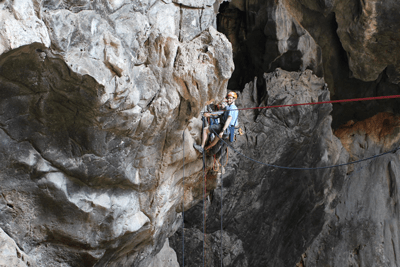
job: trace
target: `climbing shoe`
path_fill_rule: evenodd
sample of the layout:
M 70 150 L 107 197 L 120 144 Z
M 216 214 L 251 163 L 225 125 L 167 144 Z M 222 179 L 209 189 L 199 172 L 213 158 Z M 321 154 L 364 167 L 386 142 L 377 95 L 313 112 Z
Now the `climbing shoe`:
M 196 150 L 202 154 L 204 150 L 200 145 L 194 144 L 193 145 L 193 146 Z

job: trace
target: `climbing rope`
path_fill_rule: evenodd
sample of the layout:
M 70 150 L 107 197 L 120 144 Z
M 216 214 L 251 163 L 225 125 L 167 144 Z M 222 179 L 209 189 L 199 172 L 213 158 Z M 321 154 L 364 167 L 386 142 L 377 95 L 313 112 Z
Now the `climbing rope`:
M 204 163 L 203 170 L 204 174 L 203 185 L 204 190 L 203 199 L 203 210 L 204 214 L 203 219 L 203 255 L 204 253 L 203 266 L 204 266 L 206 259 L 206 181 L 207 179 L 205 169 L 206 168 L 205 163 L 205 153 L 203 150 L 203 157 Z
M 222 167 L 226 167 L 228 163 L 229 155 L 228 151 L 228 147 L 226 147 L 226 161 L 224 166 Z
M 400 98 L 400 95 L 392 95 L 390 96 L 383 96 L 373 97 L 359 98 L 351 99 L 335 100 L 318 102 L 304 103 L 293 104 L 281 105 L 268 106 L 260 107 L 243 108 L 239 109 L 230 109 L 233 110 L 243 110 L 264 109 L 276 108 L 285 107 L 292 107 L 297 106 L 312 105 L 329 104 L 349 102 L 364 101 L 376 100 L 385 99 L 389 99 Z
M 221 214 L 220 222 L 221 226 L 220 237 L 220 247 L 221 267 L 223 267 L 223 239 L 222 241 L 223 235 L 223 174 L 221 169 L 221 174 L 220 178 L 221 184 L 221 206 L 220 210 Z
M 206 194 L 206 159 L 205 150 L 203 149 L 203 193 L 203 266 L 205 266 L 206 248 L 206 206 L 205 202 Z M 205 117 L 203 117 L 202 124 L 202 133 L 205 127 Z
M 185 178 L 184 174 L 185 166 L 185 151 L 184 147 L 185 141 L 185 131 L 183 131 L 183 191 L 182 208 L 182 248 L 183 252 L 182 255 L 182 259 L 183 267 L 185 266 L 184 255 L 185 255 L 184 236 L 184 194 L 185 190 L 184 186 Z
M 216 159 L 216 155 L 214 155 L 213 167 L 213 171 L 216 172 L 218 172 L 220 167 L 220 165 L 219 160 Z
M 283 169 L 296 170 L 311 170 L 326 169 L 344 166 L 354 164 L 365 161 L 380 157 L 384 155 L 396 152 L 400 147 L 398 147 L 390 151 L 386 152 L 366 158 L 346 163 L 335 165 L 319 167 L 306 168 L 302 167 L 291 167 L 275 165 L 262 162 L 259 161 L 249 157 L 236 150 L 236 149 L 221 138 L 217 135 L 218 138 L 229 147 L 236 153 L 245 158 L 249 160 L 266 166 Z M 216 134 L 214 130 L 210 128 L 214 133 L 215 134 Z

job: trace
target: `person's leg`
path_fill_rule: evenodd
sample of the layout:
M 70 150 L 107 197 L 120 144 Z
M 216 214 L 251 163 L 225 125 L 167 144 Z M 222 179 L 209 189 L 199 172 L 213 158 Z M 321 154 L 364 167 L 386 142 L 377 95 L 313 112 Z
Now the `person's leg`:
M 203 153 L 204 148 L 208 138 L 208 135 L 211 133 L 217 133 L 217 134 L 222 130 L 223 126 L 224 125 L 219 124 L 215 124 L 208 127 L 204 128 L 202 135 L 202 141 L 201 145 L 193 144 L 194 148 L 201 153 Z M 219 140 L 218 137 L 215 137 L 215 139 Z M 214 145 L 215 145 L 213 141 L 212 143 Z M 209 145 L 208 148 L 210 147 Z
M 213 138 L 215 139 L 204 149 L 208 150 L 216 145 L 220 139 L 217 137 Z
M 204 148 L 205 144 L 207 141 L 209 132 L 209 128 L 207 127 L 206 126 L 203 130 L 202 135 L 202 141 L 201 145 L 193 144 L 193 146 L 198 152 L 203 153 Z
M 204 148 L 208 138 L 208 136 L 210 132 L 209 133 L 209 128 L 207 127 L 206 126 L 203 130 L 202 142 L 201 147 Z
M 209 132 L 215 134 L 213 135 L 217 135 L 222 131 L 223 125 L 221 124 L 215 124 L 217 125 L 212 125 L 212 130 L 209 130 Z M 214 140 L 207 146 L 206 150 L 210 149 L 211 148 L 217 144 L 219 140 L 219 137 L 215 136 Z

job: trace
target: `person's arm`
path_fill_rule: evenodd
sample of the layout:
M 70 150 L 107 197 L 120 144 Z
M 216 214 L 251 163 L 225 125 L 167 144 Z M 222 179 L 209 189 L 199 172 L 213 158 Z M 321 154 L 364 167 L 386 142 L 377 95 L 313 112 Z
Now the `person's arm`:
M 228 116 L 228 117 L 222 129 L 222 130 L 219 135 L 220 137 L 221 139 L 222 137 L 224 132 L 229 126 L 232 119 L 232 116 Z
M 218 111 L 214 112 L 209 112 L 203 113 L 203 116 L 206 117 L 216 117 L 221 115 L 222 113 L 223 115 L 223 111 Z
M 223 111 L 215 111 L 208 114 L 211 114 L 209 115 L 216 117 L 221 115 L 225 112 Z

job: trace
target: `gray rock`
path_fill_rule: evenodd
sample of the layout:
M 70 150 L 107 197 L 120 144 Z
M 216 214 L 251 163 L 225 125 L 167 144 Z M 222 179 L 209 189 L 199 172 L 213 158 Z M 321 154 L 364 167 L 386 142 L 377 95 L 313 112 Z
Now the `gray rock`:
M 199 9 L 201 8 L 185 8 L 181 7 L 180 34 L 180 40 L 183 42 L 191 40 L 207 28 L 216 24 L 216 20 L 214 8 L 212 6 Z
M 204 105 L 212 99 L 221 100 L 226 92 L 226 84 L 233 70 L 230 44 L 224 36 L 211 27 L 215 20 L 209 7 L 201 8 L 202 18 L 194 35 L 183 43 L 179 41 L 180 29 L 186 27 L 180 18 L 185 6 L 159 1 L 73 1 L 37 1 L 34 6 L 35 14 L 51 40 L 51 44 L 40 39 L 35 31 L 29 32 L 33 37 L 27 41 L 18 41 L 16 47 L 5 44 L 7 53 L 0 55 L 0 170 L 0 191 L 3 197 L 0 225 L 32 261 L 41 266 L 148 266 L 163 246 L 167 237 L 175 233 L 180 211 L 196 204 L 201 193 L 202 162 L 192 147 L 194 142 L 198 142 L 201 126 L 197 118 Z M 17 15 L 6 9 L 1 9 L 4 14 Z M 6 1 L 3 5 L 14 6 L 18 4 Z M 187 180 L 183 189 L 182 184 L 183 174 Z M 185 173 L 182 168 L 183 159 L 186 164 Z M 30 20 L 18 22 L 27 24 Z
M 336 200 L 337 206 L 328 214 L 324 228 L 305 252 L 307 256 L 304 261 L 306 266 L 395 266 L 399 264 L 397 255 L 399 255 L 398 236 L 399 227 L 398 222 L 398 209 L 396 204 L 398 200 L 399 158 L 399 151 L 353 166 L 345 178 L 343 187 Z M 340 137 L 345 148 L 349 151 L 352 160 L 360 159 L 386 152 L 398 147 L 400 138 L 397 122 L 398 116 L 387 113 L 381 113 L 366 120 L 344 126 L 337 130 L 336 134 Z
M 170 248 L 169 243 L 167 238 L 163 247 L 159 253 L 154 257 L 153 262 L 147 267 L 179 267 L 177 260 L 176 254 L 174 250 Z
M 347 168 L 312 170 L 286 170 L 261 165 L 243 158 L 229 149 L 229 162 L 220 184 L 206 202 L 206 228 L 207 236 L 214 237 L 221 226 L 221 199 L 223 204 L 223 230 L 230 236 L 235 236 L 242 242 L 243 252 L 238 254 L 236 260 L 242 259 L 249 266 L 294 266 L 297 260 L 323 229 L 326 215 L 341 189 Z M 331 104 L 290 108 L 268 109 L 255 112 L 240 111 L 239 121 L 245 132 L 245 136 L 239 136 L 234 145 L 235 149 L 247 156 L 266 163 L 290 167 L 317 167 L 328 166 L 346 162 L 349 155 L 343 148 L 339 140 L 332 134 L 330 113 Z M 329 99 L 329 92 L 323 80 L 317 77 L 309 70 L 302 72 L 289 72 L 279 69 L 272 73 L 265 74 L 266 91 L 262 102 L 256 100 L 256 87 L 252 83 L 247 86 L 237 101 L 238 108 L 324 101 Z M 199 204 L 185 213 L 185 226 L 188 232 L 194 233 L 203 229 L 202 220 L 203 203 Z M 189 265 L 199 263 L 198 253 L 187 253 L 185 257 Z M 213 243 L 207 246 L 208 254 L 219 255 L 218 244 Z M 201 246 L 202 239 L 188 238 L 188 246 Z M 179 232 L 170 240 L 179 255 L 179 242 L 173 241 Z M 231 239 L 225 246 L 234 246 L 235 239 Z M 231 262 L 222 266 L 242 266 Z
M 336 20 L 338 24 L 338 28 L 337 32 L 348 57 L 350 68 L 354 77 L 365 81 L 372 81 L 377 79 L 380 73 L 389 66 L 391 70 L 388 74 L 393 78 L 393 82 L 398 83 L 399 79 L 398 46 L 396 40 L 398 37 L 398 32 L 392 29 L 396 28 L 397 14 L 396 10 L 400 10 L 400 3 L 397 1 L 386 1 L 384 5 L 379 1 L 373 0 L 369 0 L 364 2 L 354 1 L 337 1 L 335 8 Z
M 303 5 L 312 10 L 320 12 L 326 15 L 332 11 L 337 1 L 338 0 L 300 0 L 299 2 Z
M 321 50 L 312 37 L 295 19 L 288 11 L 283 3 L 278 2 L 278 3 L 269 8 L 268 9 L 268 20 L 264 28 L 264 34 L 267 36 L 266 51 L 277 51 L 278 55 L 268 53 L 264 56 L 269 65 L 269 69 L 274 70 L 277 66 L 289 70 L 299 70 L 303 71 L 307 69 L 312 69 L 317 76 L 322 76 L 322 65 Z M 272 38 L 272 41 L 267 40 Z
M 257 75 L 261 83 L 263 73 L 274 71 L 277 67 L 290 71 L 294 71 L 310 69 L 319 77 L 323 77 L 323 70 L 321 49 L 307 30 L 299 23 L 299 19 L 292 13 L 292 9 L 286 1 L 252 1 L 234 1 L 222 9 L 219 15 L 220 19 L 218 25 L 219 30 L 227 35 L 233 46 L 235 61 L 237 67 L 229 84 L 230 89 L 240 90 Z
M 184 6 L 198 8 L 202 8 L 208 6 L 212 6 L 216 0 L 172 0 L 172 2 L 183 5 Z
M 179 36 L 179 32 L 180 32 L 183 25 L 181 21 L 182 20 L 181 15 L 181 8 L 173 3 L 166 4 L 162 1 L 158 1 L 148 12 L 148 18 L 152 26 L 165 35 L 175 36 Z
M 398 53 L 396 44 L 397 32 L 392 30 L 396 26 L 397 16 L 397 11 L 400 7 L 398 1 L 388 1 L 383 4 L 379 1 L 372 0 L 368 1 L 348 1 L 334 0 L 336 1 L 305 0 L 299 1 L 301 5 L 289 0 L 286 5 L 290 7 L 290 13 L 295 16 L 301 25 L 311 32 L 314 38 L 324 51 L 324 63 L 326 72 L 334 72 L 329 75 L 335 75 L 339 71 L 325 65 L 335 63 L 336 65 L 342 54 L 349 70 L 345 75 L 364 81 L 375 81 L 387 69 L 386 73 L 392 82 L 397 84 L 399 81 Z M 333 87 L 329 77 L 327 81 L 332 89 L 339 86 Z M 335 52 L 336 46 L 340 46 L 340 50 Z M 346 55 L 339 51 L 345 49 Z M 314 11 L 320 12 L 323 16 L 320 15 Z M 340 43 L 336 42 L 339 36 Z M 336 30 L 333 26 L 337 26 Z
M 231 89 L 242 90 L 248 82 L 252 81 L 254 76 L 258 76 L 257 85 L 258 91 L 262 92 L 264 86 L 262 76 L 265 71 L 273 71 L 274 68 L 268 69 L 269 63 L 276 59 L 281 68 L 288 70 L 298 70 L 300 61 L 298 56 L 288 57 L 297 54 L 290 50 L 286 56 L 280 56 L 277 49 L 275 33 L 276 29 L 287 29 L 283 31 L 292 34 L 286 42 L 295 44 L 298 37 L 294 30 L 299 24 L 310 35 L 319 48 L 322 60 L 317 68 L 310 68 L 319 76 L 323 76 L 331 93 L 332 99 L 347 99 L 361 97 L 367 97 L 398 94 L 399 86 L 391 83 L 397 83 L 396 64 L 390 65 L 373 81 L 367 82 L 356 78 L 349 65 L 348 55 L 344 49 L 342 38 L 337 32 L 338 28 L 338 20 L 346 14 L 346 19 L 351 19 L 350 12 L 356 12 L 352 7 L 358 3 L 341 1 L 340 5 L 335 1 L 304 0 L 300 1 L 287 0 L 278 2 L 279 6 L 272 1 L 260 1 L 245 0 L 241 1 L 232 1 L 221 6 L 218 29 L 227 35 L 233 46 L 236 69 L 228 85 Z M 359 102 L 348 104 L 334 104 L 332 128 L 336 128 L 350 120 L 364 120 L 380 112 L 398 112 L 399 101 L 395 100 Z M 365 57 L 360 55 L 356 59 L 358 64 L 368 64 L 372 68 L 378 67 L 381 62 L 386 60 L 395 61 L 398 54 L 394 48 L 386 49 L 385 53 L 394 52 L 390 55 L 380 55 L 376 67 L 372 57 L 382 53 L 385 42 L 377 44 L 372 39 L 364 40 L 365 47 L 354 48 L 356 53 L 360 53 L 371 46 L 380 45 L 379 49 Z M 343 22 L 343 33 L 348 35 L 352 46 L 360 46 L 359 41 L 353 39 L 361 34 L 363 26 L 358 21 L 360 31 L 354 36 L 346 33 L 349 26 L 356 22 Z M 377 21 L 389 19 L 396 15 L 386 14 L 386 7 L 377 5 L 377 10 L 383 9 L 376 14 Z M 264 31 L 269 20 L 269 31 L 272 35 L 266 38 Z M 377 32 L 382 27 L 395 24 L 391 22 L 377 25 Z M 281 5 L 280 10 L 285 10 L 285 13 L 279 11 L 276 16 L 272 11 L 276 8 Z M 273 21 L 274 16 L 279 18 L 280 23 L 276 27 Z M 296 22 L 290 31 L 290 24 L 291 19 Z M 392 30 L 384 31 L 389 35 L 396 34 Z M 335 12 L 336 7 L 344 10 Z M 266 43 L 271 44 L 267 50 Z M 370 16 L 367 13 L 361 16 Z M 387 5 L 393 5 L 389 1 Z
M 0 266 L 26 267 L 29 266 L 36 266 L 30 257 L 25 254 L 24 252 L 19 249 L 17 245 L 12 238 L 10 238 L 0 227 Z M 8 208 L 12 208 L 12 204 L 8 204 Z
M 45 24 L 37 15 L 34 8 L 34 4 L 31 0 L 23 1 L 9 1 L 7 0 L 0 3 L 0 17 L 2 18 L 0 22 L 0 54 L 4 53 L 10 50 L 15 49 L 21 46 L 37 42 L 41 43 L 48 47 L 50 46 L 50 40 L 48 30 L 45 25 Z
M 201 122 L 198 116 L 206 104 L 223 99 L 233 70 L 232 53 L 235 57 L 237 70 L 230 84 L 240 90 L 238 106 L 246 107 L 329 100 L 326 83 L 336 98 L 397 94 L 399 80 L 396 21 L 399 4 L 395 2 L 324 0 L 277 1 L 233 0 L 222 4 L 219 26 L 232 43 L 216 30 L 216 15 L 223 0 L 143 0 L 17 1 L 5 0 L 0 3 L 0 225 L 1 252 L 0 265 L 19 266 L 164 266 L 182 259 L 180 229 L 184 209 L 188 265 L 202 266 L 202 213 L 203 181 L 202 162 L 192 145 L 200 140 Z M 206 262 L 213 265 L 236 266 L 293 266 L 297 263 L 308 266 L 393 266 L 398 263 L 397 182 L 399 159 L 397 153 L 354 167 L 315 171 L 278 170 L 250 163 L 230 151 L 229 162 L 221 179 L 212 169 L 213 157 L 207 157 L 206 240 Z M 261 161 L 286 166 L 324 166 L 359 159 L 392 149 L 398 144 L 398 117 L 383 113 L 359 124 L 351 122 L 336 132 L 343 144 L 332 134 L 331 122 L 335 128 L 350 119 L 362 120 L 382 111 L 399 113 L 398 103 L 386 101 L 336 106 L 331 121 L 331 105 L 240 112 L 240 122 L 245 132 L 234 144 L 238 150 Z M 166 240 L 169 236 L 179 258 L 168 248 Z M 220 205 L 223 200 L 224 206 L 221 232 Z
M 235 235 L 226 231 L 222 231 L 222 241 L 221 238 L 221 231 L 215 231 L 214 233 L 208 234 L 205 238 L 205 250 L 203 250 L 203 245 L 204 235 L 199 229 L 193 228 L 185 228 L 182 233 L 181 229 L 176 232 L 172 239 L 173 244 L 171 244 L 175 249 L 177 253 L 180 266 L 184 266 L 183 261 L 185 261 L 185 266 L 220 266 L 221 264 L 221 241 L 222 243 L 222 266 L 242 266 L 244 267 L 249 266 L 248 263 L 243 246 L 243 242 Z

